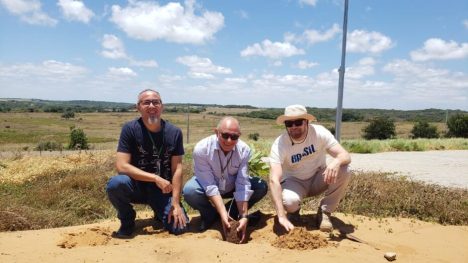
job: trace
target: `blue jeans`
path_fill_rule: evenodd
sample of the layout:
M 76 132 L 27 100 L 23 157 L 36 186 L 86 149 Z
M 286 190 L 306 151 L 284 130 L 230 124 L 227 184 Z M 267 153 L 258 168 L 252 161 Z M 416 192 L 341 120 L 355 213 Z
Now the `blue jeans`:
M 183 193 L 184 199 L 192 208 L 199 211 L 202 219 L 203 220 L 210 223 L 214 222 L 219 216 L 215 208 L 211 203 L 207 197 L 203 188 L 197 180 L 194 175 L 185 185 L 183 189 Z M 268 187 L 265 181 L 258 177 L 250 177 L 251 188 L 254 192 L 247 203 L 249 208 L 262 199 L 266 194 L 268 190 Z M 236 220 L 238 216 L 238 209 L 236 204 L 230 204 L 234 201 L 231 199 L 226 205 L 227 210 L 231 207 L 229 215 Z M 222 195 L 222 198 L 233 198 L 233 191 L 231 191 Z
M 186 232 L 188 225 L 183 228 L 176 228 L 172 225 L 168 223 L 168 217 L 171 207 L 172 193 L 164 194 L 156 184 L 152 182 L 147 182 L 137 181 L 128 176 L 123 174 L 119 174 L 111 178 L 107 183 L 106 190 L 109 200 L 116 209 L 123 228 L 134 225 L 136 213 L 133 207 L 132 203 L 147 204 L 151 207 L 158 219 L 162 221 L 166 230 L 173 234 L 177 235 Z M 188 222 L 188 217 L 184 208 L 183 210 Z

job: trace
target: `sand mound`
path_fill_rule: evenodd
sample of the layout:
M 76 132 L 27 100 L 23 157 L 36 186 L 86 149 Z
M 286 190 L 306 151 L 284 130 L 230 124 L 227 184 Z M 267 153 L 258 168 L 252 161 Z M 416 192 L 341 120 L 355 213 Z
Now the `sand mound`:
M 271 244 L 276 247 L 281 248 L 300 250 L 310 250 L 329 246 L 329 243 L 324 235 L 317 231 L 309 232 L 305 228 L 301 227 L 297 227 L 293 229 L 293 230 L 286 234 L 278 237 Z
M 75 233 L 71 233 L 65 234 L 65 237 L 56 245 L 63 248 L 73 248 L 77 246 L 100 246 L 105 245 L 112 239 L 111 235 L 111 231 L 109 227 L 102 228 L 100 227 L 93 227 L 81 232 Z

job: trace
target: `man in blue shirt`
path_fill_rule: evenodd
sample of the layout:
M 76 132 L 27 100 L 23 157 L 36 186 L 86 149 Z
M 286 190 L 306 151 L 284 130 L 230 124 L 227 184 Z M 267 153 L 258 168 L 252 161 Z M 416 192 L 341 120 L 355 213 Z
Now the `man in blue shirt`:
M 162 119 L 163 104 L 159 93 L 153 90 L 143 90 L 138 97 L 137 108 L 141 117 L 125 124 L 122 129 L 119 141 L 116 157 L 116 167 L 119 174 L 111 178 L 108 183 L 106 189 L 110 201 L 117 210 L 121 225 L 118 231 L 113 234 L 118 238 L 131 238 L 134 231 L 136 214 L 131 203 L 140 203 L 149 204 L 158 219 L 163 222 L 165 228 L 175 235 L 187 231 L 188 217 L 180 202 L 182 181 L 182 158 L 184 154 L 182 133 L 179 128 Z
M 238 120 L 232 117 L 225 117 L 219 123 L 215 130 L 215 134 L 203 139 L 196 144 L 193 154 L 194 166 L 194 176 L 185 185 L 183 190 L 184 200 L 195 209 L 200 211 L 201 217 L 200 231 L 205 231 L 220 217 L 224 232 L 230 228 L 229 217 L 235 219 L 239 219 L 239 226 L 236 230 L 242 234 L 242 242 L 244 241 L 246 228 L 248 221 L 248 208 L 252 206 L 262 198 L 267 192 L 268 187 L 265 181 L 256 177 L 250 177 L 248 173 L 248 164 L 250 157 L 250 148 L 246 143 L 239 139 L 241 134 L 240 127 Z M 233 205 L 233 199 L 225 206 L 222 198 L 230 198 L 233 197 L 236 204 Z

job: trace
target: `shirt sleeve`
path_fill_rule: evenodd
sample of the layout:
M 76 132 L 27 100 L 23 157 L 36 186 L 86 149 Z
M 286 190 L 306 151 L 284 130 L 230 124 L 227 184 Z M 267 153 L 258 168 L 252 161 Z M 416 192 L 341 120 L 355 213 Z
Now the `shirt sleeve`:
M 282 162 L 280 155 L 280 151 L 279 146 L 280 138 L 277 138 L 274 142 L 271 148 L 269 159 L 270 159 L 270 163 L 274 163 L 281 164 Z
M 130 153 L 131 153 L 130 147 L 132 139 L 131 132 L 131 130 L 128 123 L 122 127 L 122 128 L 118 144 L 117 151 L 117 152 Z
M 207 149 L 199 145 L 198 144 L 195 148 L 193 153 L 194 169 L 195 176 L 205 191 L 207 196 L 212 196 L 221 195 L 211 166 L 209 162 L 209 156 L 207 153 Z
M 320 130 L 320 132 L 319 133 L 322 139 L 324 147 L 327 150 L 334 146 L 334 145 L 338 144 L 338 142 L 333 135 L 329 130 L 322 126 L 318 126 Z
M 248 163 L 250 159 L 250 155 L 251 153 L 250 148 L 246 147 L 241 153 L 241 163 L 239 169 L 237 173 L 235 184 L 235 191 L 233 195 L 236 201 L 248 201 L 253 194 L 253 190 L 251 190 L 251 185 L 249 176 Z

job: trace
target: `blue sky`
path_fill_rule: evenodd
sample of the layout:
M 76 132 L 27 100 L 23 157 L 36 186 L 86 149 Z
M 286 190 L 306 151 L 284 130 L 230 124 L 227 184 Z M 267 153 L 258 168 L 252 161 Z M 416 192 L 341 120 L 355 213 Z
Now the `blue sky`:
M 142 89 L 151 88 L 160 91 L 164 102 L 218 104 L 245 104 L 263 107 L 282 107 L 292 104 L 301 104 L 312 107 L 335 107 L 337 102 L 338 70 L 340 65 L 344 0 L 300 0 L 172 1 L 12 0 L 0 0 L 0 98 L 32 98 L 58 100 L 99 100 L 121 102 L 135 102 L 137 93 Z M 468 0 L 435 1 L 429 0 L 350 0 L 349 5 L 346 66 L 343 108 L 420 109 L 434 108 L 468 110 Z

